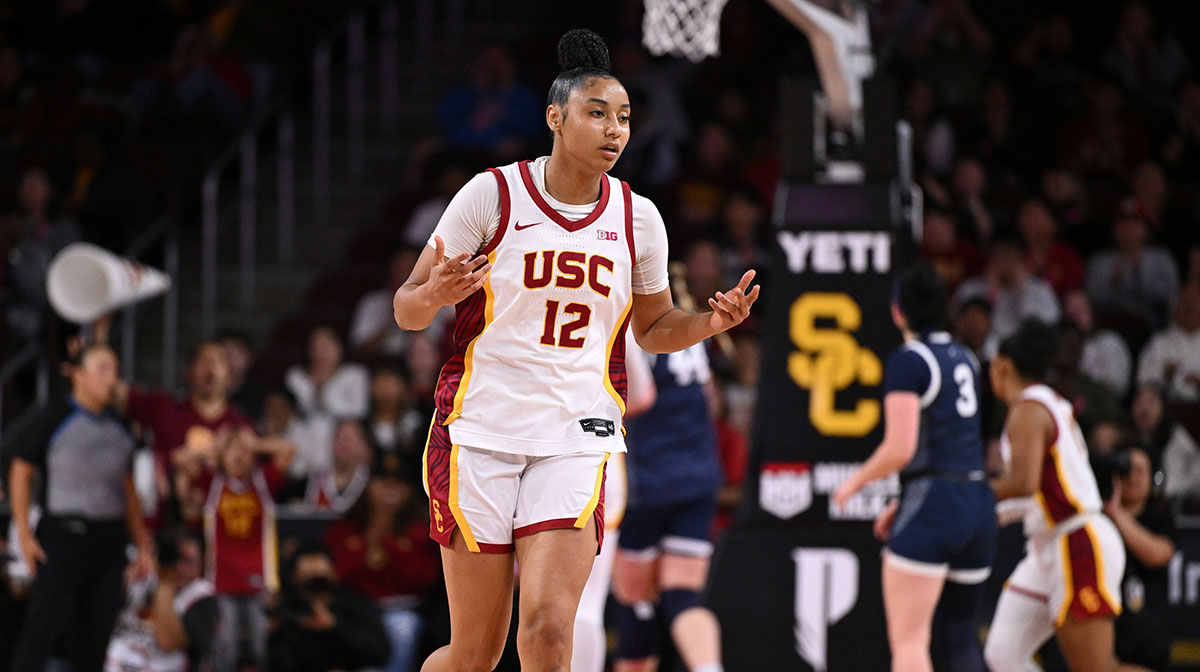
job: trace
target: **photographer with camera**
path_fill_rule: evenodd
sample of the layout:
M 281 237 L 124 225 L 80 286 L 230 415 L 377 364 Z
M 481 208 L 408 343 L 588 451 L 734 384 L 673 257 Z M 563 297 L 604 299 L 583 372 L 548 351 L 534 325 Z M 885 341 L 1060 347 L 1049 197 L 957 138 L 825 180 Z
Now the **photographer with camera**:
M 368 667 L 378 667 L 387 662 L 390 647 L 380 611 L 371 600 L 341 587 L 335 570 L 333 557 L 323 545 L 309 542 L 297 549 L 291 558 L 285 575 L 288 582 L 280 603 L 274 611 L 269 647 L 268 668 L 274 672 L 325 672 L 329 670 L 353 670 Z
M 1116 648 L 1121 661 L 1138 664 L 1153 670 L 1165 670 L 1169 664 L 1171 640 L 1157 611 L 1167 604 L 1167 566 L 1175 552 L 1172 520 L 1164 501 L 1152 494 L 1152 467 L 1148 451 L 1136 444 L 1129 444 L 1123 449 L 1111 455 L 1094 458 L 1093 465 L 1098 479 L 1112 484 L 1111 496 L 1105 497 L 1104 511 L 1119 531 L 1127 552 L 1127 560 L 1121 585 L 1124 610 L 1116 621 Z

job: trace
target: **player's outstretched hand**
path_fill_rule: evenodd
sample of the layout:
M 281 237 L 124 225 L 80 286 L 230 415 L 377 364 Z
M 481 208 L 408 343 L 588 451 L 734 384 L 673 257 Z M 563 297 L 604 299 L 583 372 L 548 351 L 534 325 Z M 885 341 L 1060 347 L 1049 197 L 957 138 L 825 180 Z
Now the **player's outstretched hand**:
M 465 252 L 449 259 L 445 255 L 445 245 L 440 236 L 435 236 L 435 253 L 428 280 L 424 285 L 432 301 L 442 306 L 455 305 L 481 288 L 486 281 L 491 267 L 485 256 L 474 256 Z
M 723 332 L 739 324 L 747 318 L 751 307 L 758 298 L 760 291 L 760 285 L 754 285 L 752 289 L 747 290 L 756 273 L 752 268 L 744 274 L 736 287 L 726 292 L 717 292 L 714 297 L 708 299 L 709 305 L 712 309 L 710 324 L 717 333 Z

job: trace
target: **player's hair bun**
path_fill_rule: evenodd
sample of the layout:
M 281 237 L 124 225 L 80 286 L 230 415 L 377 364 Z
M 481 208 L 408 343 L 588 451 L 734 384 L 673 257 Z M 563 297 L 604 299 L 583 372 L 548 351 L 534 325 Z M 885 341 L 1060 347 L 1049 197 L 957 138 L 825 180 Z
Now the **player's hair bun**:
M 608 48 L 602 37 L 589 29 L 572 29 L 565 33 L 560 39 L 557 46 L 558 60 L 561 70 L 565 72 L 579 68 L 589 68 L 602 70 L 607 72 L 611 70 L 611 62 Z

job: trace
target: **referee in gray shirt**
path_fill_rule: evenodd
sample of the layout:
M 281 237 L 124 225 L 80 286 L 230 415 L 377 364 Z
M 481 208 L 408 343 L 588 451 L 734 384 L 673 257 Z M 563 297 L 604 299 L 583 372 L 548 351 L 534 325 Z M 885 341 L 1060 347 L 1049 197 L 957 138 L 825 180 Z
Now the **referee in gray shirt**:
M 48 658 L 61 649 L 74 672 L 99 672 L 103 667 L 107 645 L 123 602 L 123 575 L 127 563 L 125 550 L 131 535 L 137 543 L 139 574 L 151 570 L 153 550 L 132 482 L 131 470 L 134 442 L 123 422 L 107 407 L 118 382 L 116 354 L 105 344 L 82 346 L 70 370 L 72 390 L 68 396 L 45 407 L 33 425 L 17 440 L 9 476 L 12 514 L 32 581 L 24 624 L 11 667 L 13 672 L 44 672 Z M 41 503 L 45 512 L 34 535 L 29 518 L 33 480 L 39 470 L 43 476 Z

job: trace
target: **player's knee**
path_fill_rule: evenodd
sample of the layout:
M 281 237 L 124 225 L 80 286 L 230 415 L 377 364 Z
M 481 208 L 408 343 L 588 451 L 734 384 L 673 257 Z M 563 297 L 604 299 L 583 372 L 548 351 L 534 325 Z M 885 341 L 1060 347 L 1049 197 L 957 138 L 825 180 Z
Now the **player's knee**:
M 652 602 L 656 600 L 656 585 L 652 570 L 629 563 L 618 568 L 614 573 L 612 584 L 614 594 L 620 603 L 626 605 L 633 605 L 643 602 Z
M 571 619 L 562 616 L 556 609 L 536 609 L 527 615 L 523 614 L 519 626 L 517 638 L 518 649 L 523 659 L 530 656 L 555 658 L 560 653 L 569 651 L 573 635 L 573 624 Z
M 617 656 L 620 660 L 639 661 L 657 656 L 659 633 L 656 607 L 651 602 L 640 602 L 633 606 L 622 604 L 617 606 L 616 620 L 617 630 Z
M 703 600 L 701 594 L 695 590 L 676 588 L 663 590 L 660 601 L 660 607 L 664 621 L 669 624 L 673 624 L 680 615 L 690 610 L 703 607 Z

